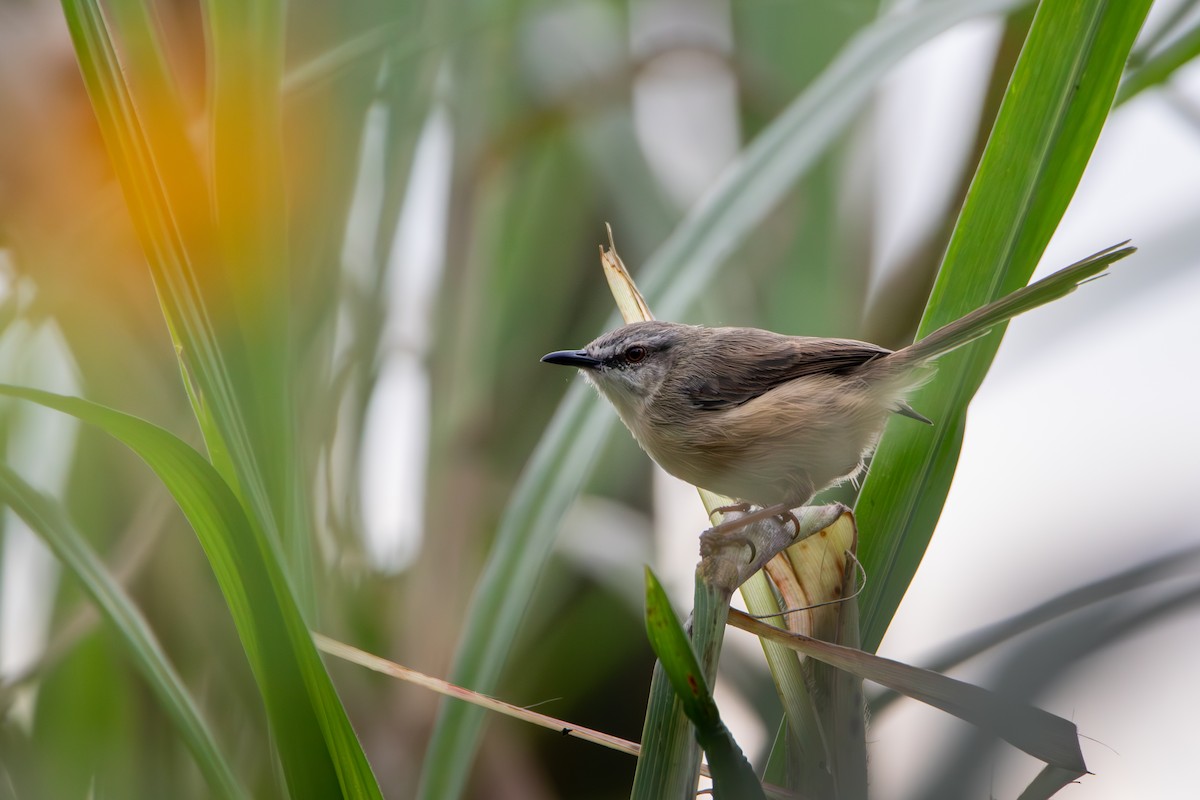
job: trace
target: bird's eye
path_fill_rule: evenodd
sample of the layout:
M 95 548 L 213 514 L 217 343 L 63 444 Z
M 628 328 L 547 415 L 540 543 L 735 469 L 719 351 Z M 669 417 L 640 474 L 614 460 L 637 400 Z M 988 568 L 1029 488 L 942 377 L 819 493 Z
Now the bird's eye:
M 646 348 L 636 345 L 628 348 L 625 352 L 625 358 L 628 363 L 636 363 L 640 362 L 646 357 L 647 353 Z

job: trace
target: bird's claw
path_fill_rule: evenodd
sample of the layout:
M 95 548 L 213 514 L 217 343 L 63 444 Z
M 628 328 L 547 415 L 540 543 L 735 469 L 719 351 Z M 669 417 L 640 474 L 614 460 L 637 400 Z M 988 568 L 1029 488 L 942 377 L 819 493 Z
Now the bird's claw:
M 749 513 L 751 506 L 748 502 L 714 508 L 713 513 L 741 512 L 746 515 L 731 519 L 727 519 L 703 532 L 700 539 L 702 557 L 710 556 L 719 550 L 731 547 L 749 546 L 751 552 L 749 561 L 753 562 L 757 556 L 757 546 L 752 538 L 742 531 L 749 525 L 775 516 L 783 526 L 790 522 L 793 528 L 793 538 L 799 535 L 801 528 L 799 520 L 791 510 L 785 507 L 768 507 Z

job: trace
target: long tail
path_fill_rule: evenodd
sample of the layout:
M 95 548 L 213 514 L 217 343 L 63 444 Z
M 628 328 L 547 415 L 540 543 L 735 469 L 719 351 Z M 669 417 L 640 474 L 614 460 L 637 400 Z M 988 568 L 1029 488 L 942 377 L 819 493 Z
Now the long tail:
M 1127 240 L 1096 253 L 1019 290 L 1013 292 L 956 320 L 931 333 L 922 339 L 888 356 L 887 361 L 908 366 L 931 360 L 983 336 L 996 326 L 1022 313 L 1062 297 L 1072 292 L 1081 284 L 1100 275 L 1109 265 L 1133 253 L 1136 249 Z

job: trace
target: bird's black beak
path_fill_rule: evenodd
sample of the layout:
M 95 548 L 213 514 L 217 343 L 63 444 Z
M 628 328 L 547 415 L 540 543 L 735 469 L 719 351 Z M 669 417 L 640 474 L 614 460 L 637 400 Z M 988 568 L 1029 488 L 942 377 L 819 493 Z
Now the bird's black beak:
M 594 369 L 599 366 L 601 362 L 588 354 L 585 350 L 564 350 L 550 353 L 541 358 L 542 362 L 588 369 Z

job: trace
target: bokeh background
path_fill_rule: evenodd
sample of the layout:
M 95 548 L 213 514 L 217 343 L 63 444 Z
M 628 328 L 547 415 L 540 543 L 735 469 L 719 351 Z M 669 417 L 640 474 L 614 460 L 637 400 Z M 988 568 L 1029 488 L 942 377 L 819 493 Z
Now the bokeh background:
M 288 260 L 297 359 L 305 378 L 296 440 L 310 494 L 318 630 L 437 677 L 447 675 L 504 508 L 572 377 L 537 362 L 545 351 L 583 345 L 612 321 L 612 304 L 596 259 L 607 221 L 633 275 L 743 150 L 875 19 L 920 4 L 853 2 L 307 2 L 288 4 L 283 97 Z M 1184 59 L 1153 85 L 1121 97 L 1039 274 L 1129 237 L 1140 249 L 1105 278 L 1014 324 L 972 408 L 959 470 L 932 545 L 879 653 L 927 665 L 955 641 L 1077 588 L 1164 558 L 1146 577 L 1098 587 L 1075 611 L 1024 627 L 953 674 L 1020 694 L 1080 725 L 1091 775 L 1063 794 L 1086 798 L 1187 797 L 1200 657 L 1196 498 L 1200 485 L 1200 361 L 1200 68 Z M 867 339 L 895 347 L 909 342 L 1031 14 L 1025 4 L 992 2 L 906 56 L 699 293 L 682 320 Z M 58 2 L 0 0 L 0 380 L 88 398 L 149 419 L 199 446 L 200 439 L 146 264 L 89 103 Z M 539 575 L 495 694 L 566 720 L 638 740 L 653 661 L 641 623 L 642 567 L 651 564 L 686 610 L 704 515 L 693 491 L 656 471 L 623 429 L 613 428 Z M 116 641 L 32 531 L 6 512 L 0 556 L 0 796 L 206 796 L 205 784 Z M 5 460 L 30 483 L 58 498 L 132 595 L 252 786 L 274 786 L 265 718 L 227 610 L 195 538 L 153 474 L 117 443 L 54 413 L 6 401 L 0 406 Z M 929 798 L 965 762 L 995 797 L 1013 796 L 1038 766 L 1003 747 L 976 751 L 963 725 L 906 700 L 879 709 L 869 730 L 873 790 L 880 798 Z M 505 719 L 490 718 L 476 759 L 462 765 L 471 798 L 626 797 L 634 759 Z M 387 796 L 414 797 L 440 700 L 424 691 L 330 660 L 331 673 Z M 757 642 L 731 632 L 717 698 L 746 752 L 760 762 L 780 715 Z M 152 4 L 197 153 L 208 147 L 203 4 L 166 0 Z M 1170 48 L 1197 49 L 1197 3 L 1156 2 L 1129 73 Z

